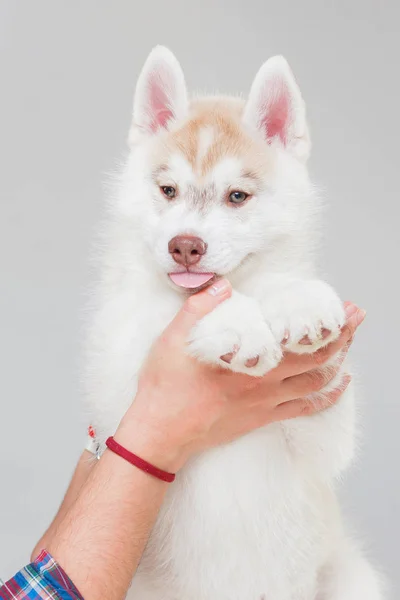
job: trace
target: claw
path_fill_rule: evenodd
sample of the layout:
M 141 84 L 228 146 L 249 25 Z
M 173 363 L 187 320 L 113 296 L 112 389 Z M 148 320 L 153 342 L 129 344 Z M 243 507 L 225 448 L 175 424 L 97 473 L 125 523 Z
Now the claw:
M 326 328 L 322 328 L 321 331 L 321 337 L 323 340 L 327 338 L 331 334 L 331 330 L 330 330 Z
M 284 336 L 281 342 L 282 345 L 286 345 L 288 343 L 290 335 L 289 331 L 286 329 L 284 333 Z
M 249 368 L 253 367 L 257 365 L 259 361 L 259 356 L 257 355 L 258 356 L 249 359 L 245 362 L 245 366 Z
M 234 356 L 235 356 L 239 349 L 239 346 L 235 345 L 232 352 L 227 353 L 221 356 L 220 357 L 220 358 L 222 361 L 227 363 L 230 364 Z
M 300 339 L 298 343 L 302 345 L 312 345 L 312 341 L 310 339 L 308 334 L 304 336 Z
M 225 362 L 230 364 L 234 356 L 234 354 L 235 353 L 231 352 L 224 355 L 220 356 L 220 359 Z

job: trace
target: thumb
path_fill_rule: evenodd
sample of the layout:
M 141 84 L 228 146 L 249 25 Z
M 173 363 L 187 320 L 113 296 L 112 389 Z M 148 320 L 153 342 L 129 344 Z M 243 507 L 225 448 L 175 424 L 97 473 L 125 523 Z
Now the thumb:
M 181 309 L 168 327 L 169 331 L 173 330 L 174 334 L 185 339 L 196 322 L 214 309 L 222 302 L 231 296 L 232 292 L 232 288 L 230 282 L 225 279 L 219 279 L 212 285 L 188 298 Z

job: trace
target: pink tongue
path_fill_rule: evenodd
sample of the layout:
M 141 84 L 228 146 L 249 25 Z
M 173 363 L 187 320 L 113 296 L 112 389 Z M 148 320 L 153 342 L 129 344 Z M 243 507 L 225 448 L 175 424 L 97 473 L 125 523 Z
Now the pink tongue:
M 188 288 L 196 288 L 201 286 L 214 277 L 214 273 L 195 273 L 184 272 L 180 273 L 170 273 L 169 276 L 172 281 L 177 285 L 181 287 Z

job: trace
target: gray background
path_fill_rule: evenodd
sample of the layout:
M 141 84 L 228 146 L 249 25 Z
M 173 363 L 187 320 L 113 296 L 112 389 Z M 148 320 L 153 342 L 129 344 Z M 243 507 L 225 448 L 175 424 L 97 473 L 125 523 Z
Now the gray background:
M 400 593 L 399 522 L 400 487 L 397 460 L 400 448 L 399 424 L 397 338 L 400 334 L 397 306 L 398 279 L 399 47 L 399 4 L 394 1 L 248 0 L 157 1 L 109 0 L 3 0 L 0 4 L 0 46 L 1 252 L 1 314 L 0 575 L 7 578 L 25 561 L 57 507 L 84 440 L 78 392 L 80 314 L 89 273 L 87 262 L 89 243 L 104 192 L 103 181 L 125 149 L 135 79 L 150 48 L 159 42 L 170 46 L 182 62 L 189 86 L 211 91 L 246 91 L 259 65 L 272 54 L 283 53 L 290 61 L 307 100 L 314 145 L 311 167 L 328 200 L 324 266 L 342 295 L 363 305 L 369 311 L 352 353 L 360 378 L 365 441 L 360 460 L 346 481 L 344 494 L 347 513 Z

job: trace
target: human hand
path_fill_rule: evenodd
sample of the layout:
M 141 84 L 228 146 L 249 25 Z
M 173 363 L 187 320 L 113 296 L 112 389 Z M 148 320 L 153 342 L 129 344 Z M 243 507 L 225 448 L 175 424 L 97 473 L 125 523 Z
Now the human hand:
M 312 354 L 302 355 L 286 353 L 278 366 L 262 377 L 255 377 L 205 365 L 187 355 L 186 351 L 188 335 L 198 321 L 231 295 L 232 289 L 227 280 L 219 280 L 216 284 L 199 293 L 188 298 L 181 310 L 153 346 L 140 375 L 137 396 L 123 419 L 115 437 L 123 445 L 159 467 L 171 471 L 176 471 L 194 454 L 211 447 L 226 443 L 255 429 L 273 422 L 305 415 L 324 409 L 336 402 L 351 381 L 350 375 L 344 375 L 339 386 L 326 394 L 323 390 L 338 373 L 355 331 L 366 315 L 352 303 L 345 303 L 347 321 L 338 339 Z M 323 367 L 337 355 L 334 366 Z M 306 397 L 313 393 L 313 402 Z

